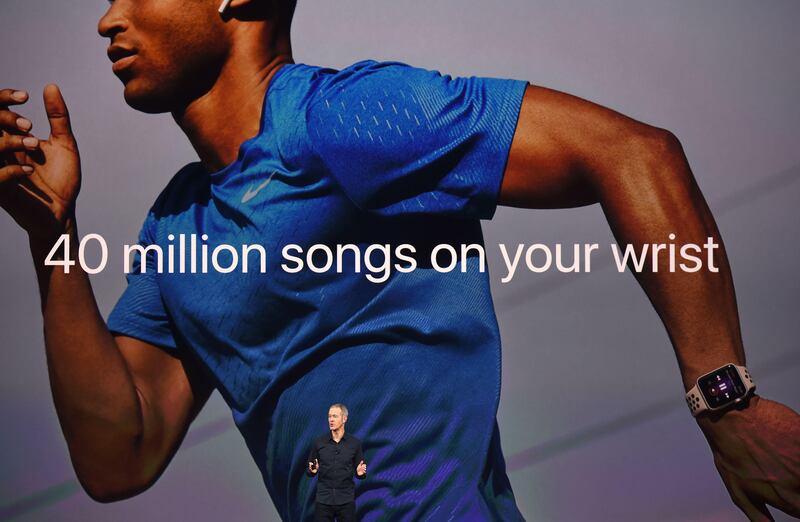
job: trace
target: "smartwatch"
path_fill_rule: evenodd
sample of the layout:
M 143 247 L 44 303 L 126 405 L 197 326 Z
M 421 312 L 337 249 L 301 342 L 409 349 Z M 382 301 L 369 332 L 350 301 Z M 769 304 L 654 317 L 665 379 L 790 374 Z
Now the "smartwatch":
M 696 416 L 706 411 L 718 411 L 740 402 L 748 396 L 755 389 L 755 385 L 746 367 L 732 364 L 727 364 L 699 377 L 695 385 L 686 395 L 686 401 L 693 416 Z

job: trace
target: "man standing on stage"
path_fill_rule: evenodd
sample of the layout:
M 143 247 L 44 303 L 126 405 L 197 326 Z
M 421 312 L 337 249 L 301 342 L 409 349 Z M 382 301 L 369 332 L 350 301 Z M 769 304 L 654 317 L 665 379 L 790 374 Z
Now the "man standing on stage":
M 307 475 L 312 477 L 319 474 L 316 498 L 315 521 L 333 521 L 346 522 L 355 520 L 355 485 L 352 479 L 354 469 L 358 479 L 366 479 L 366 464 L 363 458 L 361 441 L 354 436 L 345 433 L 345 427 L 348 417 L 348 411 L 345 405 L 338 403 L 329 407 L 328 420 L 330 432 L 316 439 L 309 454 Z

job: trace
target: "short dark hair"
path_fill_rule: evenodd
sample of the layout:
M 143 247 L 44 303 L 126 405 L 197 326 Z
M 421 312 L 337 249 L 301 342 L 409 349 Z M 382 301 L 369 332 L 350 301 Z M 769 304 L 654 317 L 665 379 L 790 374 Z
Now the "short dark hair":
M 347 407 L 343 404 L 339 403 L 335 403 L 329 407 L 329 410 L 333 408 L 339 408 L 344 418 L 348 416 L 348 411 Z
M 272 4 L 276 15 L 276 21 L 282 30 L 289 31 L 291 27 L 293 16 L 296 8 L 297 0 L 273 0 Z
M 267 20 L 271 22 L 272 27 L 276 28 L 278 34 L 283 33 L 287 35 L 290 31 L 291 25 L 297 2 L 297 0 L 255 0 L 237 10 L 236 16 L 242 20 L 257 21 Z

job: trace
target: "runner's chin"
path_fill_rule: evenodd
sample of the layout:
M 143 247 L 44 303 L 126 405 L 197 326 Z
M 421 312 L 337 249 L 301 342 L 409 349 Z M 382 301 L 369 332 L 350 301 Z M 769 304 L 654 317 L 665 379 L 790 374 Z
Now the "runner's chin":
M 148 74 L 137 62 L 114 72 L 124 84 L 124 97 L 127 104 L 132 108 L 141 112 L 153 114 L 170 112 L 174 107 L 175 103 L 174 98 L 165 87 L 165 82 L 159 81 L 157 74 Z

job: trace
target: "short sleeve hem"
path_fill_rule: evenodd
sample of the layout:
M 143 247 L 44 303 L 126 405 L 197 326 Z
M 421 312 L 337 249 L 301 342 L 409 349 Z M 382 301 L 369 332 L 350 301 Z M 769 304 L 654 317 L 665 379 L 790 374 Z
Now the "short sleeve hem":
M 476 150 L 477 155 L 487 158 L 490 163 L 485 168 L 485 176 L 479 177 L 478 192 L 474 201 L 474 215 L 480 219 L 491 219 L 495 213 L 505 171 L 508 161 L 511 146 L 517 127 L 522 100 L 529 82 L 518 80 L 486 79 L 488 94 L 485 109 L 490 116 L 481 120 L 493 125 L 490 139 L 481 141 L 479 147 L 485 147 L 486 151 Z
M 173 332 L 170 318 L 165 308 L 156 276 L 156 268 L 153 264 L 153 256 L 146 256 L 147 271 L 141 272 L 142 261 L 140 252 L 135 252 L 131 269 L 126 276 L 127 285 L 108 317 L 107 328 L 113 334 L 129 336 L 159 347 L 169 352 L 176 352 L 178 348 Z M 148 213 L 139 233 L 138 244 L 144 247 L 153 244 L 155 220 L 153 210 L 161 199 L 160 195 L 157 201 Z
M 133 321 L 112 315 L 109 318 L 107 326 L 112 335 L 121 335 L 138 339 L 139 340 L 156 346 L 174 355 L 178 350 L 176 345 L 165 338 L 152 331 L 152 327 L 148 327 L 140 325 Z

